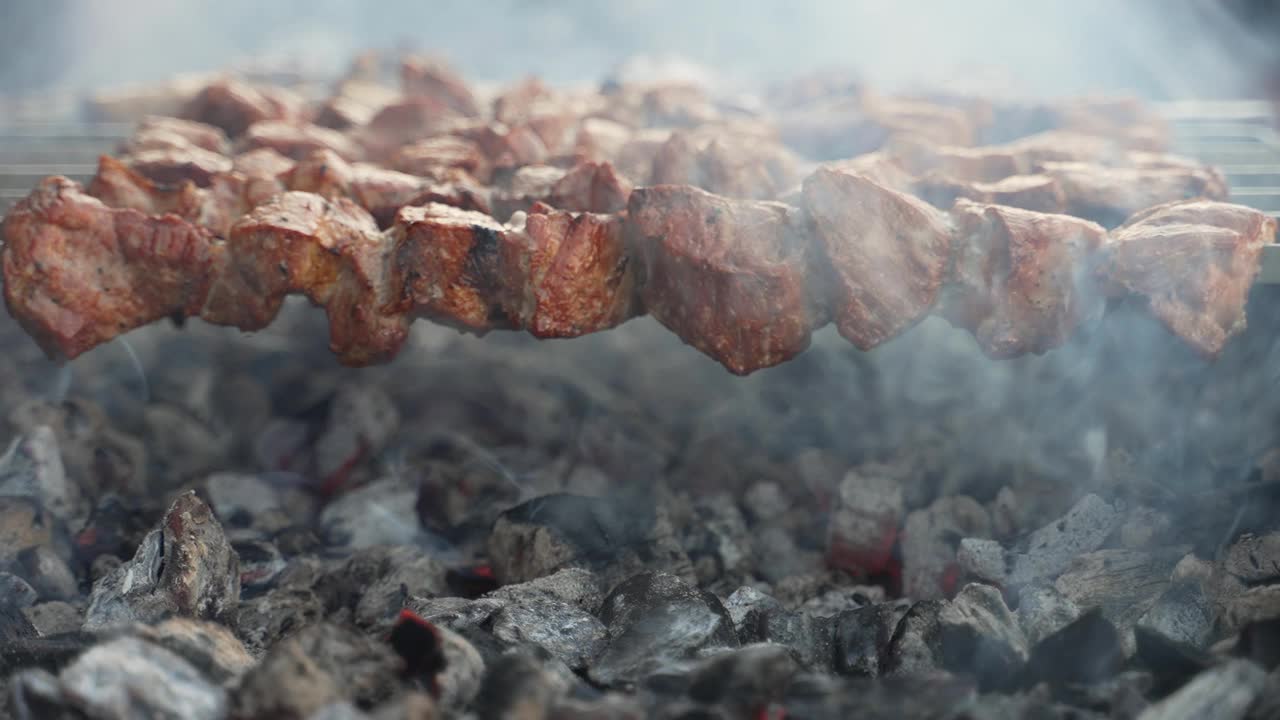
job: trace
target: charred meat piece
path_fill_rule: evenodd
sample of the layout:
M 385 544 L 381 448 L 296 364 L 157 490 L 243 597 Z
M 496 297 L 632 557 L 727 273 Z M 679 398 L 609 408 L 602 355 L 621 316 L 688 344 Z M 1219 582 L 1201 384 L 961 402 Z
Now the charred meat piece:
M 500 277 L 498 258 L 505 227 L 486 215 L 436 203 L 401 208 L 389 233 L 394 241 L 394 256 L 392 262 L 399 287 L 394 294 L 402 310 L 479 334 L 492 329 L 507 329 L 515 326 L 499 304 Z
M 660 148 L 654 158 L 650 184 L 680 184 L 696 186 L 717 194 L 759 200 L 774 199 L 796 180 L 795 163 L 787 151 L 770 143 L 716 139 L 700 148 L 693 137 L 677 132 Z
M 733 373 L 744 374 L 784 362 L 808 348 L 811 331 L 824 316 L 810 301 L 808 243 L 796 210 L 783 204 L 723 198 L 690 186 L 661 186 L 636 189 L 631 195 L 628 208 L 630 229 L 645 270 L 643 298 L 647 311 L 687 343 L 721 363 Z
M 294 168 L 294 162 L 270 148 L 262 148 L 237 155 L 232 158 L 233 170 L 246 178 L 246 204 L 250 207 L 254 207 L 265 202 L 284 190 L 283 176 Z
M 896 138 L 887 152 L 913 174 L 922 175 L 932 171 L 957 181 L 972 182 L 993 182 L 1010 176 L 1033 173 L 1045 162 L 1086 162 L 1111 163 L 1123 161 L 1124 148 L 1116 142 L 1102 137 L 1074 132 L 1053 130 L 1036 134 L 1004 144 L 970 147 L 951 145 L 938 145 L 919 138 Z
M 342 130 L 367 124 L 379 110 L 397 100 L 399 95 L 395 90 L 372 80 L 357 78 L 349 78 L 340 83 L 332 96 L 319 107 L 315 114 L 314 122 L 318 125 L 338 130 Z
M 583 162 L 576 165 L 555 183 L 546 199 L 547 204 L 559 209 L 578 212 L 609 213 L 624 210 L 632 188 L 631 183 L 617 174 L 610 163 Z
M 492 168 L 518 168 L 529 165 L 541 163 L 548 159 L 549 152 L 544 141 L 533 129 L 525 125 L 508 126 L 501 123 L 483 123 L 457 129 L 454 134 L 475 142 Z
M 123 145 L 121 149 L 122 154 L 135 153 L 144 150 L 149 150 L 194 147 L 224 155 L 228 154 L 230 146 L 226 135 L 220 128 L 204 123 L 176 118 L 159 116 L 149 116 L 141 121 L 134 133 Z
M 233 167 L 232 160 L 224 155 L 195 146 L 141 149 L 122 156 L 120 160 L 145 177 L 160 183 L 175 183 L 188 180 L 201 187 L 207 187 L 215 175 L 231 171 Z
M 235 138 L 257 123 L 273 120 L 288 120 L 297 116 L 299 107 L 297 98 L 279 88 L 261 89 L 237 80 L 223 79 L 209 84 L 201 90 L 185 105 L 180 114 L 182 118 L 193 120 L 220 128 L 230 137 Z
M 448 131 L 459 121 L 459 117 L 443 106 L 423 98 L 412 98 L 407 100 L 390 103 L 379 110 L 365 126 L 355 128 L 348 133 L 360 146 L 369 160 L 383 161 L 388 159 L 400 148 L 407 144 Z
M 1228 197 L 1227 185 L 1221 174 L 1214 168 L 1181 166 L 1170 164 L 1160 167 L 1104 167 L 1096 164 L 1068 162 L 1049 162 L 1043 164 L 1042 173 L 1054 178 L 1061 186 L 1067 202 L 1066 211 L 1070 214 L 1090 219 L 1110 227 L 1119 224 L 1135 212 L 1161 203 L 1198 198 L 1222 200 Z
M 44 179 L 35 190 L 8 213 L 2 226 L 4 295 L 9 311 L 48 354 L 72 358 L 125 332 L 172 315 L 190 315 L 198 311 L 221 262 L 223 247 L 208 231 L 173 215 L 154 217 L 132 209 L 111 208 L 81 191 L 80 185 L 60 176 Z
M 480 106 L 474 95 L 460 76 L 441 62 L 419 58 L 407 58 L 401 64 L 401 78 L 404 95 L 410 98 L 425 98 L 442 105 L 460 115 L 468 117 L 479 117 L 481 113 Z
M 502 234 L 499 259 L 503 304 L 508 315 L 532 334 L 539 338 L 573 337 L 610 328 L 636 315 L 639 306 L 635 292 L 635 265 L 626 246 L 621 219 L 614 215 L 566 212 L 538 204 L 526 217 L 523 232 L 516 227 Z
M 444 180 L 452 171 L 461 169 L 482 183 L 489 179 L 489 163 L 477 143 L 458 136 L 444 135 L 423 140 L 401 147 L 391 158 L 388 164 L 392 169 L 418 176 Z
M 389 312 L 394 284 L 387 278 L 389 238 L 379 232 L 370 215 L 345 197 L 330 201 L 312 193 L 288 192 L 259 207 L 234 224 L 228 243 L 228 267 L 210 292 L 201 316 L 208 321 L 253 330 L 266 327 L 278 312 L 286 294 L 301 293 L 326 310 L 330 325 L 330 347 L 344 365 L 359 366 L 389 360 L 407 337 L 408 321 L 403 313 Z
M 943 292 L 939 313 L 957 326 L 971 330 L 984 353 L 993 358 L 1008 358 L 1030 353 L 1041 354 L 1066 342 L 1081 322 L 1102 312 L 1102 297 L 1095 287 L 1088 265 L 1094 251 L 1104 244 L 1107 233 L 1101 226 L 1078 218 L 960 200 L 951 212 L 955 225 L 953 276 Z
M 495 187 L 492 194 L 494 216 L 503 219 L 509 218 L 513 212 L 528 211 L 538 202 L 545 202 L 565 177 L 567 173 L 563 168 L 547 165 L 530 165 L 519 169 L 508 175 L 503 183 Z
M 363 154 L 356 144 L 340 132 L 316 125 L 281 122 L 260 122 L 249 127 L 239 142 L 241 152 L 262 148 L 270 148 L 291 159 L 299 160 L 318 150 L 327 149 L 347 160 L 356 160 Z
M 947 272 L 953 233 L 945 216 L 921 200 L 884 187 L 861 175 L 829 168 L 820 168 L 803 182 L 803 203 L 815 226 L 816 245 L 831 267 L 829 306 L 839 333 L 860 349 L 869 350 L 908 329 L 926 316 L 937 298 Z
M 1141 211 L 1114 232 L 1101 254 L 1097 269 L 1112 294 L 1130 294 L 1145 298 L 1151 311 L 1169 330 L 1210 359 L 1222 351 L 1226 341 L 1246 327 L 1245 302 L 1260 265 L 1262 246 L 1274 241 L 1277 221 L 1251 208 L 1222 202 L 1192 201 L 1168 203 Z
M 936 172 L 931 172 L 909 185 L 913 193 L 938 208 L 949 209 L 961 198 L 977 202 L 1008 206 L 1046 213 L 1063 213 L 1067 211 L 1067 200 L 1062 187 L 1056 178 L 1039 174 L 1011 176 L 994 182 L 966 182 L 955 180 Z
M 234 222 L 252 207 L 268 199 L 279 190 L 279 185 L 268 187 L 254 185 L 245 176 L 234 172 L 218 173 L 208 176 L 207 187 L 199 187 L 189 179 L 172 184 L 158 183 L 127 167 L 120 161 L 103 155 L 99 162 L 99 169 L 86 191 L 110 207 L 134 209 L 149 215 L 173 214 L 189 222 L 206 228 L 218 236 L 225 236 Z

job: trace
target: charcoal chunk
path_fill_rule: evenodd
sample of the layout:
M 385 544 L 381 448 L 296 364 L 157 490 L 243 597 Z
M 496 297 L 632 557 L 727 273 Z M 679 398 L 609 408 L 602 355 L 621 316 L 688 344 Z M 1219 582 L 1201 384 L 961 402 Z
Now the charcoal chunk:
M 731 717 L 755 717 L 765 713 L 768 707 L 784 698 L 786 689 L 799 668 L 788 649 L 775 644 L 763 643 L 744 646 L 739 649 L 719 654 L 700 663 L 691 674 L 687 691 L 690 698 L 704 705 L 717 705 L 724 708 Z
M 748 612 L 740 626 L 738 636 L 743 643 L 767 643 L 786 648 L 801 667 L 815 671 L 830 671 L 833 659 L 834 618 L 819 617 L 807 612 L 787 610 L 781 607 L 762 607 Z
M 738 645 L 731 618 L 715 596 L 691 586 L 675 576 L 663 573 L 641 573 L 621 583 L 605 599 L 601 615 L 610 635 L 608 647 L 589 671 L 591 678 L 602 685 L 615 686 L 632 683 L 668 663 L 690 659 L 701 653 L 715 649 L 734 648 Z
M 1226 720 L 1237 720 L 1244 718 L 1250 707 L 1263 690 L 1267 679 L 1266 673 L 1256 665 L 1246 660 L 1233 660 L 1206 671 L 1169 697 L 1149 707 L 1139 716 L 1139 720 L 1189 720 L 1211 717 Z
M 19 573 L 30 584 L 41 600 L 66 600 L 76 597 L 79 593 L 78 581 L 67 563 L 49 547 L 42 545 L 24 549 L 18 553 L 17 560 Z
M 1137 622 L 1137 627 L 1159 634 L 1171 640 L 1198 648 L 1203 648 L 1208 644 L 1213 630 L 1213 615 L 1209 600 L 1199 582 L 1184 582 L 1173 585 L 1160 596 L 1152 606 Z
M 492 616 L 492 633 L 500 641 L 515 645 L 529 643 L 542 648 L 572 669 L 584 669 L 604 649 L 607 639 L 606 627 L 594 617 L 573 605 L 547 595 L 527 593 L 525 597 L 511 600 Z
M 1060 630 L 1046 637 L 1033 648 L 1021 677 L 1023 686 L 1029 687 L 1042 682 L 1058 687 L 1069 685 L 1085 685 L 1100 682 L 1117 674 L 1124 659 L 1119 633 L 1114 625 L 1104 617 L 1100 610 L 1094 608 Z
M 907 603 L 894 602 L 873 604 L 841 613 L 836 619 L 835 644 L 835 669 L 839 674 L 866 677 L 879 677 L 881 659 L 886 653 L 897 626 L 910 607 Z
M 208 679 L 223 686 L 231 684 L 253 666 L 255 662 L 238 639 L 225 627 L 214 623 L 183 618 L 172 618 L 153 626 L 139 625 L 128 631 L 133 635 L 171 651 L 193 665 Z
M 830 521 L 827 552 L 828 560 L 834 567 L 873 575 L 886 572 L 893 560 L 893 554 L 904 509 L 903 491 L 900 481 L 874 467 L 853 469 L 846 473 L 839 487 L 839 502 Z
M 557 717 L 551 713 L 551 707 L 566 694 L 568 689 L 562 677 L 546 668 L 539 660 L 526 653 L 512 653 L 503 656 L 489 666 L 476 696 L 475 707 L 476 716 L 481 720 L 498 720 L 515 717 L 528 718 L 544 718 Z

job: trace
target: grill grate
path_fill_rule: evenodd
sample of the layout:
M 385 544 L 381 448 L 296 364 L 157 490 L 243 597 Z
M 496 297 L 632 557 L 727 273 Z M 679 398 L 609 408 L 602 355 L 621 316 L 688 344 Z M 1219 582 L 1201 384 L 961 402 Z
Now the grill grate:
M 0 125 L 0 213 L 6 212 L 13 204 L 26 195 L 44 177 L 50 175 L 62 175 L 86 183 L 95 173 L 98 155 L 112 152 L 132 132 L 133 126 L 127 123 L 110 124 L 60 123 L 13 123 Z

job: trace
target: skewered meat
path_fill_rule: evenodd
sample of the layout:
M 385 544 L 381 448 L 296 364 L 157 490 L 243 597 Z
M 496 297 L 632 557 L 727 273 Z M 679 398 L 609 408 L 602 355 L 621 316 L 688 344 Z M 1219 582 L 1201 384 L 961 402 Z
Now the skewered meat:
M 531 165 L 522 167 L 510 174 L 506 182 L 493 189 L 492 200 L 494 215 L 499 218 L 509 218 L 513 212 L 528 211 L 535 203 L 543 201 L 550 197 L 554 189 L 567 174 L 563 168 L 547 165 Z
M 156 216 L 125 208 L 112 208 L 83 193 L 76 182 L 53 176 L 42 181 L 32 193 L 8 212 L 1 229 L 5 242 L 3 257 L 4 294 L 9 311 L 46 352 L 72 358 L 125 332 L 175 314 L 196 314 L 221 256 L 221 245 L 205 230 L 174 215 Z
M 551 188 L 546 203 L 557 209 L 579 212 L 610 213 L 624 210 L 632 190 L 631 183 L 617 174 L 610 163 L 583 162 L 576 165 L 561 177 Z
M 160 183 L 176 183 L 186 179 L 202 187 L 207 187 L 215 175 L 231 171 L 233 167 L 232 160 L 224 155 L 194 146 L 181 147 L 142 149 L 121 156 L 120 160 L 145 177 Z
M 1016 175 L 993 182 L 961 182 L 935 172 L 931 172 L 907 185 L 914 194 L 938 208 L 949 209 L 961 198 L 983 203 L 1002 205 L 1045 213 L 1065 213 L 1068 208 L 1067 198 L 1058 179 L 1044 174 Z
M 635 267 L 625 243 L 622 220 L 617 216 L 589 213 L 572 213 L 537 204 L 524 219 L 523 232 L 517 227 L 500 234 L 499 260 L 503 305 L 508 315 L 532 334 L 540 338 L 573 337 L 610 328 L 636 315 L 639 307 L 635 291 Z
M 142 120 L 134 133 L 124 144 L 121 149 L 122 153 L 127 154 L 144 150 L 195 147 L 223 155 L 228 154 L 230 145 L 225 133 L 217 127 L 203 123 L 171 117 L 149 116 Z
M 393 169 L 422 177 L 445 179 L 456 170 L 462 170 L 481 182 L 487 182 L 490 176 L 488 161 L 475 142 L 454 135 L 444 135 L 419 141 L 399 148 L 387 163 Z
M 402 90 L 407 98 L 426 98 L 438 103 L 463 116 L 476 117 L 481 116 L 481 110 L 478 102 L 466 84 L 457 74 L 440 62 L 421 58 L 406 58 L 401 65 Z
M 278 88 L 258 88 L 237 80 L 223 79 L 209 84 L 199 91 L 183 108 L 180 114 L 183 118 L 197 121 L 221 128 L 230 137 L 237 137 L 255 123 L 273 120 L 289 120 L 298 116 L 301 102 L 290 93 Z
M 499 304 L 500 273 L 498 266 L 500 239 L 506 228 L 487 215 L 439 204 L 401 208 L 389 233 L 394 241 L 395 282 L 399 285 L 394 294 L 399 300 L 401 308 L 461 329 L 479 333 L 498 328 L 512 328 L 514 324 Z
M 239 142 L 241 151 L 263 148 L 270 148 L 289 158 L 300 160 L 316 150 L 330 150 L 347 160 L 356 160 L 362 153 L 358 146 L 343 134 L 331 129 L 314 125 L 283 122 L 261 122 L 250 125 Z
M 185 180 L 169 185 L 157 183 L 124 165 L 121 161 L 103 155 L 100 159 L 98 172 L 88 187 L 88 194 L 101 200 L 107 207 L 132 209 L 150 215 L 172 214 L 188 222 L 206 228 L 216 235 L 225 236 L 234 222 L 252 207 L 269 196 L 251 186 L 246 177 L 237 173 L 221 173 L 211 176 L 207 187 L 198 187 L 193 181 Z
M 1004 144 L 972 147 L 936 144 L 918 139 L 898 138 L 887 152 L 909 172 L 920 176 L 933 170 L 956 181 L 994 182 L 1010 176 L 1034 173 L 1043 163 L 1061 161 L 1110 163 L 1118 160 L 1122 162 L 1123 148 L 1113 141 L 1102 137 L 1073 132 L 1056 130 L 1043 132 Z
M 685 133 L 677 132 L 660 148 L 654 158 L 650 184 L 693 185 L 717 194 L 760 200 L 774 199 L 796 180 L 795 162 L 784 149 L 763 142 L 730 141 L 719 139 L 713 140 L 704 147 L 698 148 L 694 139 Z
M 628 211 L 639 256 L 644 267 L 643 300 L 649 313 L 689 344 L 720 362 L 733 373 L 745 374 L 786 361 L 808 348 L 811 330 L 825 318 L 811 296 L 807 242 L 798 212 L 784 204 L 728 199 L 688 186 L 658 186 L 638 189 L 631 194 Z
M 1170 166 L 1141 168 L 1107 167 L 1087 163 L 1045 162 L 1041 172 L 1055 179 L 1061 186 L 1067 202 L 1066 211 L 1070 214 L 1094 220 L 1108 226 L 1115 226 L 1137 211 L 1161 203 L 1201 197 L 1213 200 L 1222 200 L 1228 197 L 1227 185 L 1219 172 L 1211 168 Z
M 314 122 L 318 125 L 338 130 L 342 130 L 367 124 L 379 110 L 397 100 L 400 96 L 395 90 L 372 80 L 355 78 L 345 80 L 339 84 L 334 93 L 316 112 Z
M 1152 313 L 1175 334 L 1205 356 L 1216 357 L 1230 338 L 1245 328 L 1245 308 L 1248 292 L 1258 271 L 1262 246 L 1274 240 L 1277 221 L 1249 207 L 1219 202 L 1193 201 L 1168 203 L 1141 211 L 1112 233 L 1111 241 L 1104 247 L 1098 262 L 1098 272 L 1114 294 L 1127 293 L 1145 298 Z
M 1105 242 L 1106 230 L 1094 223 L 1065 215 L 1049 214 L 960 200 L 951 212 L 956 227 L 952 276 L 940 301 L 939 314 L 957 326 L 971 330 L 984 353 L 993 358 L 1008 358 L 1030 353 L 1041 354 L 1064 343 L 1082 321 L 1101 312 L 1101 296 L 1091 282 L 1086 260 Z
M 868 350 L 896 336 L 925 317 L 936 300 L 948 268 L 952 231 L 945 216 L 920 200 L 882 186 L 865 177 L 849 172 L 823 167 L 803 182 L 803 202 L 815 225 L 816 245 L 831 267 L 830 309 L 839 333 L 860 349 Z

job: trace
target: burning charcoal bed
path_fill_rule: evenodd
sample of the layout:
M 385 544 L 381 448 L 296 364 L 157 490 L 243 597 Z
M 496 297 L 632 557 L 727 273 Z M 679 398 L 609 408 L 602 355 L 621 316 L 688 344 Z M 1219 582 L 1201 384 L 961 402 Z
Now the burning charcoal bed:
M 1248 105 L 1160 104 L 1130 98 L 901 91 L 835 71 L 741 89 L 634 61 L 595 87 L 528 78 L 487 85 L 431 54 L 362 53 L 341 73 L 234 71 L 94 93 L 84 112 L 116 123 L 0 127 L 1 266 L 6 310 L 0 323 L 0 678 L 7 689 L 0 718 L 386 719 L 493 718 L 1259 719 L 1280 717 L 1280 262 L 1272 183 L 1280 186 L 1280 142 Z

